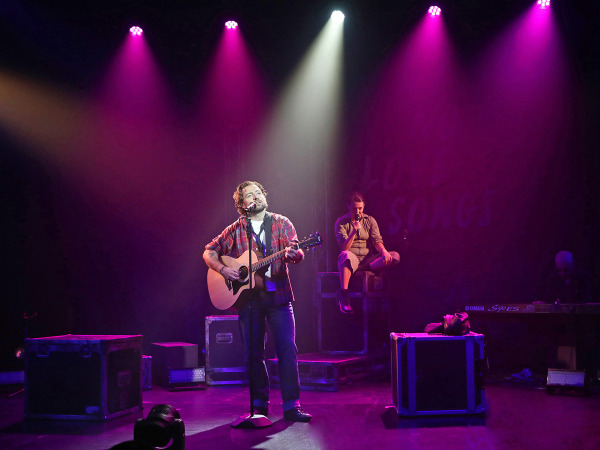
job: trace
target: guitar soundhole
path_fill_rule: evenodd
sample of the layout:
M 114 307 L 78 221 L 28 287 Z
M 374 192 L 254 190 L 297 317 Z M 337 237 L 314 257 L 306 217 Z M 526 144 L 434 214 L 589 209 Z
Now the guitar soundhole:
M 248 269 L 246 266 L 242 266 L 237 270 L 239 270 L 240 276 L 240 281 L 244 281 L 247 279 L 248 275 Z

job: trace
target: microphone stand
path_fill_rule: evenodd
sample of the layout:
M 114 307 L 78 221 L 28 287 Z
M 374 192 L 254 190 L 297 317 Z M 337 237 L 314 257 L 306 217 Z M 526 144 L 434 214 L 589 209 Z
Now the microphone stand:
M 246 211 L 247 229 L 247 237 L 249 242 L 248 261 L 248 281 L 249 301 L 248 305 L 249 309 L 249 331 L 248 354 L 248 375 L 250 398 L 250 410 L 249 414 L 243 415 L 234 420 L 230 425 L 233 428 L 241 428 L 245 429 L 254 428 L 264 428 L 272 425 L 272 423 L 266 416 L 259 414 L 254 414 L 254 407 L 253 403 L 254 397 L 254 391 L 252 382 L 253 370 L 253 357 L 254 321 L 253 323 L 255 295 L 252 291 L 253 285 L 252 258 L 252 253 L 253 241 L 250 214 L 251 210 Z

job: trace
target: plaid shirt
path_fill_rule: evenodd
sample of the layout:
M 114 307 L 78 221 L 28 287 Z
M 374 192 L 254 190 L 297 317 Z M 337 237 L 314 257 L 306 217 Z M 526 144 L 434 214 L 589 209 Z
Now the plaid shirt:
M 245 217 L 240 216 L 235 222 L 226 228 L 205 247 L 205 249 L 215 251 L 219 256 L 226 255 L 238 259 L 249 247 L 247 232 L 247 222 Z M 272 220 L 271 233 L 272 231 L 271 248 L 267 253 L 272 254 L 298 242 L 296 231 L 291 221 L 286 217 L 278 214 L 267 212 L 265 216 L 265 221 L 268 215 Z M 284 304 L 294 300 L 293 294 L 289 278 L 287 265 L 282 258 L 271 263 L 271 278 L 275 283 L 276 287 L 275 296 L 276 294 L 275 304 Z M 252 249 L 256 252 L 263 252 L 257 248 L 256 242 L 252 240 Z

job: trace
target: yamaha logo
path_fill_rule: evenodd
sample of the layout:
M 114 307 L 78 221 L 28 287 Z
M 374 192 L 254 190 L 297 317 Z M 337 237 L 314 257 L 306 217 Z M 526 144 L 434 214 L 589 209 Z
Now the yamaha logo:
M 465 310 L 468 311 L 484 311 L 485 309 L 485 307 L 483 306 L 466 306 Z

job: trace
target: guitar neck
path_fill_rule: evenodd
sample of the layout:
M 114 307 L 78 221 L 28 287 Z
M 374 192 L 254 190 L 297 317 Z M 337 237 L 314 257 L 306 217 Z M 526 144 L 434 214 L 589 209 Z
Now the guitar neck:
M 253 264 L 252 265 L 252 272 L 254 272 L 272 263 L 272 262 L 284 257 L 285 253 L 285 249 L 284 249 L 260 260 Z M 292 246 L 292 248 L 298 249 L 300 244 L 296 244 Z

